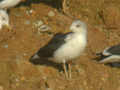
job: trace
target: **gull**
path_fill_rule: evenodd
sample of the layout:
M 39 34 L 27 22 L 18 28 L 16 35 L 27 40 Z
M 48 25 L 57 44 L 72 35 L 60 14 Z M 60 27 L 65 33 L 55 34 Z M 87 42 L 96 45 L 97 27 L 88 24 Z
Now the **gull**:
M 68 63 L 68 69 L 67 71 L 66 63 L 72 61 L 70 60 L 74 60 L 79 57 L 84 50 L 87 44 L 87 27 L 85 23 L 79 20 L 74 20 L 76 21 L 73 21 L 70 27 L 70 32 L 63 34 L 56 34 L 50 41 L 50 42 L 43 47 L 38 50 L 38 52 L 33 55 L 30 59 L 32 61 L 36 59 L 40 59 L 42 57 L 47 58 L 47 59 L 52 61 L 56 63 L 62 63 L 63 68 L 65 75 L 66 78 L 71 78 L 71 63 Z
M 118 62 L 120 62 L 120 44 L 116 45 L 115 45 L 107 48 L 103 50 L 104 51 L 96 54 L 96 55 L 100 56 L 100 60 L 99 63 L 105 63 L 103 64 L 107 63 Z
M 3 25 L 7 25 L 7 26 L 10 30 L 11 28 L 9 24 L 9 17 L 7 13 L 7 9 L 8 9 L 15 6 L 19 3 L 21 3 L 19 2 L 24 0 L 0 0 L 0 28 L 1 30 Z M 6 20 L 3 20 L 4 19 Z

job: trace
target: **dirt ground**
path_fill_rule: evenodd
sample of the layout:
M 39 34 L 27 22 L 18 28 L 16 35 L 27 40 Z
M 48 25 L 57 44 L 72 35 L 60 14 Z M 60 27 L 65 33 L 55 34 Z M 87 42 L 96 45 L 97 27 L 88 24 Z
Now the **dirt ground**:
M 29 2 L 25 1 L 27 2 L 22 3 L 16 7 L 9 9 L 10 23 L 13 30 L 8 30 L 7 28 L 3 28 L 0 32 L 0 90 L 120 90 L 120 71 L 119 67 L 112 67 L 108 65 L 100 64 L 95 60 L 96 56 L 95 53 L 101 51 L 105 48 L 112 45 L 118 44 L 120 41 L 120 21 L 119 23 L 120 17 L 120 0 L 67 0 L 66 3 L 67 9 L 65 14 L 62 13 L 61 8 L 61 1 L 57 2 L 57 0 L 30 0 Z M 55 33 L 61 32 L 64 33 L 69 32 L 69 26 L 74 19 L 79 19 L 83 21 L 87 24 L 88 28 L 88 44 L 85 52 L 81 56 L 81 57 L 75 60 L 72 65 L 72 79 L 68 80 L 65 77 L 63 71 L 60 70 L 60 65 L 53 64 L 48 62 L 35 64 L 29 61 L 30 57 L 49 41 Z M 46 28 L 42 28 L 41 29 L 42 25 L 46 25 Z

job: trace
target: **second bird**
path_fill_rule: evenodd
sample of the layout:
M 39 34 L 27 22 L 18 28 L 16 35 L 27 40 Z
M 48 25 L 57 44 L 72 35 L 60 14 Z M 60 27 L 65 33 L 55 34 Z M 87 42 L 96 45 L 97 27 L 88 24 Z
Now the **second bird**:
M 70 30 L 71 32 L 64 34 L 57 34 L 52 38 L 50 42 L 48 42 L 48 44 L 41 48 L 39 50 L 36 54 L 32 56 L 30 60 L 40 59 L 42 57 L 43 59 L 43 57 L 53 61 L 54 62 L 58 63 L 62 63 L 63 64 L 63 68 L 65 73 L 65 75 L 67 78 L 71 78 L 71 66 L 69 62 L 68 65 L 68 72 L 67 70 L 66 63 L 72 60 L 74 60 L 81 55 L 81 54 L 84 50 L 87 44 L 87 28 L 86 24 L 79 20 L 74 20 L 76 21 L 73 21 L 70 27 Z

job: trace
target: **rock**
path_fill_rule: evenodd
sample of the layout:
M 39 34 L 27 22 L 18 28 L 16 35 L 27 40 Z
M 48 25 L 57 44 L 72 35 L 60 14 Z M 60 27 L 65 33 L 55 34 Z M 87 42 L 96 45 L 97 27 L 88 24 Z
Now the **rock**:
M 37 21 L 34 23 L 34 26 L 38 29 L 38 33 L 47 31 L 51 29 L 48 25 L 44 24 L 45 23 L 41 20 Z
M 23 56 L 27 56 L 27 53 L 23 53 Z
M 26 10 L 26 14 L 29 15 L 33 13 L 33 10 L 31 8 L 30 10 Z
M 6 44 L 2 47 L 7 48 L 8 48 L 8 44 Z
M 85 72 L 84 68 L 79 66 L 80 65 L 75 65 L 76 72 L 79 74 L 83 74 L 84 76 Z
M 48 88 L 45 89 L 48 90 L 52 90 L 54 89 Z
M 43 25 L 39 27 L 38 30 L 39 32 L 43 32 L 47 31 L 51 29 L 48 25 Z
M 43 21 L 41 20 L 37 20 L 39 21 L 34 22 L 34 26 L 38 28 L 39 27 L 42 25 L 43 25 Z
M 108 27 L 116 27 L 120 26 L 120 21 L 119 23 L 120 17 L 120 12 L 119 8 L 113 6 L 109 6 L 107 7 L 103 10 L 102 11 L 101 15 L 102 15 L 104 22 L 107 26 Z
M 49 17 L 51 17 L 55 16 L 55 13 L 53 11 L 49 11 L 48 14 Z

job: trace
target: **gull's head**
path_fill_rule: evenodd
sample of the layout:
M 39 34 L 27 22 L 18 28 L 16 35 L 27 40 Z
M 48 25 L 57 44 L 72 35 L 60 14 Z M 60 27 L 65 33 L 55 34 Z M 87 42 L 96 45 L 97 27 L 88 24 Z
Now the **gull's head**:
M 9 26 L 9 18 L 7 12 L 3 10 L 0 10 L 0 27 L 1 29 L 3 25 Z
M 70 27 L 70 30 L 73 32 L 78 33 L 82 33 L 86 34 L 87 32 L 87 27 L 85 23 L 79 20 L 74 20 L 76 21 L 73 21 Z

